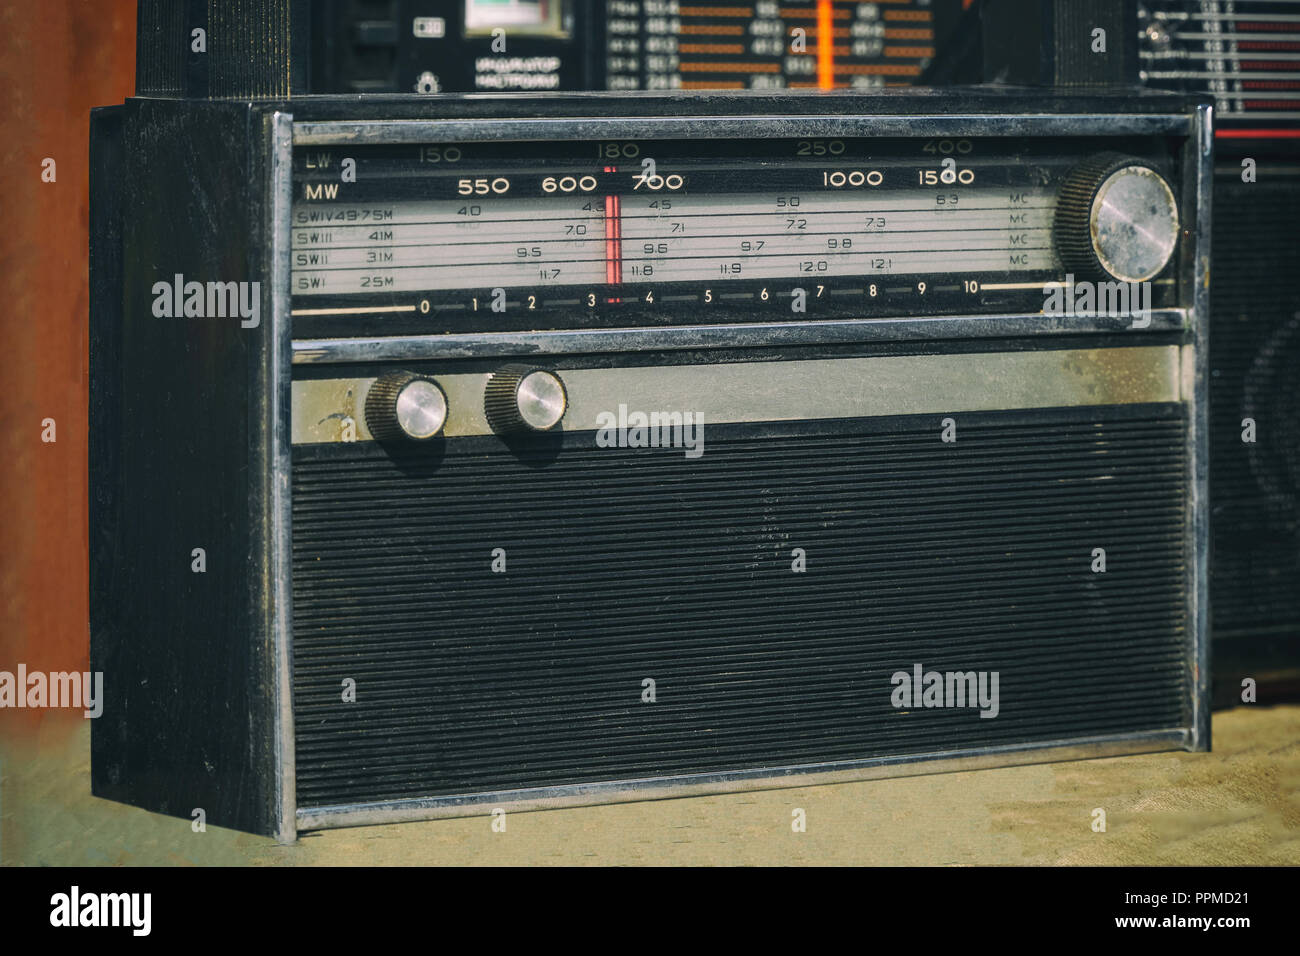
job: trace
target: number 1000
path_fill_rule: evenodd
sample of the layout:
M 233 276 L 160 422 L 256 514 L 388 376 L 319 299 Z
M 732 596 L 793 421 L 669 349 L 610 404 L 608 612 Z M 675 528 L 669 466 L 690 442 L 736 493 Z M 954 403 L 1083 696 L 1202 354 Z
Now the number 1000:
M 841 188 L 846 186 L 859 187 L 866 185 L 877 186 L 881 184 L 883 180 L 882 172 L 875 170 L 865 172 L 858 170 L 846 172 L 837 170 L 837 171 L 823 171 L 823 185 L 835 188 Z

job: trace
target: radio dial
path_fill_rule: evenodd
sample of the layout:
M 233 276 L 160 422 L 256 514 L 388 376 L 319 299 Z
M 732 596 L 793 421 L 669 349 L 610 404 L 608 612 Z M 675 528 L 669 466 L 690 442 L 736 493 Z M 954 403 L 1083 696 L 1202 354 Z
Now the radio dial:
M 1054 226 L 1057 249 L 1065 269 L 1082 277 L 1130 282 L 1147 281 L 1161 272 L 1171 259 L 1176 247 L 1180 225 L 1177 201 L 1165 177 L 1148 161 L 1110 153 L 1099 155 L 1078 165 L 1066 178 L 1061 189 Z
M 567 409 L 567 394 L 563 383 L 556 374 L 548 370 L 526 365 L 509 365 L 493 373 L 487 385 L 485 396 L 485 413 L 491 427 L 499 434 L 516 434 L 526 432 L 545 432 L 559 424 Z
M 380 441 L 402 439 L 421 441 L 432 439 L 441 433 L 447 417 L 448 406 L 445 394 L 433 379 L 410 372 L 393 372 L 380 377 L 371 387 L 366 397 L 365 408 L 366 425 L 374 437 Z

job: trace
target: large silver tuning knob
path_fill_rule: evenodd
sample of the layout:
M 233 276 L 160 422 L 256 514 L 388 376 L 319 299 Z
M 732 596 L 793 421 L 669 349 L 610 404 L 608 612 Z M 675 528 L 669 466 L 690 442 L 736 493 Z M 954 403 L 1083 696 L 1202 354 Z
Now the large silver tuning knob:
M 1086 160 L 1069 173 L 1061 187 L 1054 223 L 1056 247 L 1065 269 L 1081 277 L 1132 282 L 1146 281 L 1160 273 L 1171 260 L 1177 245 L 1180 224 L 1177 200 L 1165 177 L 1148 161 L 1107 152 Z
M 372 384 L 365 401 L 365 415 L 367 428 L 376 439 L 384 441 L 404 438 L 419 441 L 429 440 L 440 434 L 447 418 L 448 405 L 446 397 L 440 386 L 431 378 L 408 372 L 394 372 L 382 376 Z
M 537 432 L 547 431 L 559 424 L 567 409 L 567 394 L 563 383 L 556 374 L 548 370 L 527 365 L 509 365 L 500 369 L 491 376 L 485 390 L 485 413 L 490 426 L 499 434 L 506 435 L 532 431 Z

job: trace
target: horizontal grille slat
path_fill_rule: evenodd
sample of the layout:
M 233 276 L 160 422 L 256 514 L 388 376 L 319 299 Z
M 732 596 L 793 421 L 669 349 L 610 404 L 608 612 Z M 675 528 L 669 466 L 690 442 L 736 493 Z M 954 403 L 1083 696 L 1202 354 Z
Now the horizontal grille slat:
M 704 457 L 686 460 L 679 449 L 596 449 L 592 434 L 567 434 L 558 452 L 514 453 L 492 438 L 451 440 L 439 456 L 394 460 L 373 444 L 295 450 L 293 472 L 294 676 L 298 802 L 305 806 L 805 764 L 1186 726 L 1185 425 L 1178 406 L 1072 410 L 1053 421 L 1039 413 L 962 414 L 956 444 L 942 443 L 933 417 L 708 428 Z M 893 709 L 891 675 L 919 663 L 928 671 L 999 671 L 1000 714 L 987 720 L 970 708 Z M 1094 546 L 1107 549 L 1107 573 L 1090 571 Z M 491 550 L 506 549 L 507 572 L 491 573 Z M 641 703 L 643 678 L 656 680 L 656 703 Z M 343 679 L 357 681 L 357 702 L 341 702 Z M 807 570 L 792 572 L 792 548 L 806 549 Z

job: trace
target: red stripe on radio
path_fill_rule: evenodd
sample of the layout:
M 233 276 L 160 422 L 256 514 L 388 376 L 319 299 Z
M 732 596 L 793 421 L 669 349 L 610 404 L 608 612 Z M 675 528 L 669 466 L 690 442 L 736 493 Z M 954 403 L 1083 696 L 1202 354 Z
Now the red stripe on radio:
M 605 197 L 604 218 L 605 242 L 606 282 L 611 285 L 621 284 L 622 278 L 621 233 L 621 204 L 618 196 L 609 195 Z
M 1300 138 L 1300 130 L 1283 128 L 1236 128 L 1234 129 L 1219 129 L 1215 131 L 1216 138 L 1231 139 L 1279 138 Z

